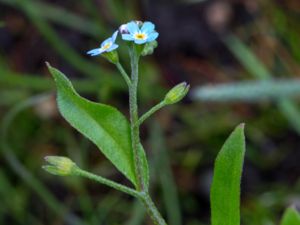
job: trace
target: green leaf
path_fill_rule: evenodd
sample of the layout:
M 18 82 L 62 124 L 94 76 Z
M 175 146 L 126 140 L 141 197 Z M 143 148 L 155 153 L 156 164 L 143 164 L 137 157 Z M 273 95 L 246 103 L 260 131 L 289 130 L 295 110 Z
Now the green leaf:
M 134 169 L 133 154 L 131 144 L 130 126 L 126 118 L 115 108 L 107 105 L 93 102 L 81 97 L 74 89 L 71 83 L 63 73 L 47 64 L 48 68 L 55 80 L 57 87 L 57 103 L 61 114 L 71 125 L 95 144 L 102 152 L 116 167 L 122 173 L 136 186 L 137 182 L 137 178 Z M 143 167 L 144 171 L 143 171 L 145 182 L 148 183 L 148 169 L 147 160 L 142 146 L 139 153 L 142 158 Z
M 212 225 L 240 225 L 240 186 L 245 149 L 244 124 L 240 124 L 232 133 L 226 141 L 218 155 L 215 162 L 214 173 L 210 196 L 211 200 L 211 215 Z
M 300 223 L 300 215 L 298 211 L 293 207 L 290 207 L 285 210 L 287 211 L 285 211 L 281 222 L 280 225 L 299 225 Z
M 143 172 L 142 171 L 144 182 L 147 188 L 149 187 L 149 181 L 150 177 L 149 172 L 148 163 L 145 153 L 145 151 L 142 145 L 140 145 L 139 151 L 139 155 L 141 159 L 141 161 Z

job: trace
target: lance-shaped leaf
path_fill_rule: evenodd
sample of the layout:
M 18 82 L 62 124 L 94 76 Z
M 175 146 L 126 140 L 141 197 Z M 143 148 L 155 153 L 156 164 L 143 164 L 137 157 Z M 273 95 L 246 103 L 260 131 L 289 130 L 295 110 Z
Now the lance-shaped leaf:
M 61 114 L 71 125 L 95 144 L 102 152 L 117 168 L 121 172 L 135 185 L 137 184 L 137 179 L 134 168 L 133 154 L 131 144 L 130 126 L 126 118 L 118 110 L 111 106 L 90 101 L 82 97 L 76 92 L 71 83 L 63 73 L 47 64 L 48 67 L 55 80 L 57 88 L 57 103 Z M 140 149 L 140 154 L 143 170 L 145 182 L 148 183 L 148 168 L 145 153 L 142 147 Z
M 300 215 L 298 211 L 293 207 L 290 207 L 285 210 L 287 211 L 285 211 L 282 219 L 280 225 L 299 225 L 300 223 Z
M 213 180 L 211 188 L 211 215 L 212 225 L 240 225 L 240 186 L 242 171 L 245 149 L 244 124 L 241 124 L 235 129 L 226 141 L 218 155 L 215 162 L 214 173 Z

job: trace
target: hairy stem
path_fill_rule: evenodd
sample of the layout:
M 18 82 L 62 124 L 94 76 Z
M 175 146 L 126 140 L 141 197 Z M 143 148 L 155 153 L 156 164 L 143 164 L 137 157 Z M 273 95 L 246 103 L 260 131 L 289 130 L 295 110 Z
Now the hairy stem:
M 95 181 L 105 185 L 111 187 L 115 189 L 133 196 L 137 198 L 140 198 L 140 193 L 133 189 L 120 184 L 105 178 L 94 174 L 84 170 L 77 168 L 76 170 L 76 174 L 79 176 L 81 176 Z
M 141 160 L 139 152 L 140 141 L 139 126 L 140 125 L 139 121 L 138 110 L 137 98 L 138 76 L 138 72 L 139 54 L 135 45 L 130 51 L 131 63 L 132 74 L 131 75 L 131 84 L 129 87 L 129 99 L 130 111 L 131 133 L 132 145 L 134 160 L 135 172 L 137 176 L 137 190 L 139 195 L 138 197 L 146 208 L 148 213 L 152 220 L 155 225 L 167 225 L 166 223 L 155 206 L 148 193 L 148 188 L 146 187 L 144 177 L 143 179 Z M 150 110 L 149 114 L 144 117 L 146 118 L 159 109 L 161 106 L 159 103 L 155 109 Z
M 138 111 L 137 98 L 138 76 L 138 70 L 139 56 L 134 47 L 131 51 L 131 67 L 132 71 L 131 78 L 131 84 L 129 90 L 129 101 L 130 111 L 131 133 L 131 138 L 132 144 L 133 154 L 135 165 L 135 172 L 137 176 L 137 190 L 140 191 L 144 191 L 145 189 L 145 185 L 144 180 L 142 174 L 142 169 L 141 160 L 138 153 L 139 149 L 140 141 L 139 131 L 138 120 Z
M 129 88 L 131 85 L 131 81 L 128 75 L 121 64 L 119 62 L 115 64 L 118 69 L 126 82 Z
M 167 225 L 167 224 L 156 207 L 148 193 L 143 193 L 141 199 L 142 202 L 147 210 L 148 213 L 155 225 Z
M 138 121 L 138 125 L 140 125 L 148 118 L 156 112 L 166 105 L 164 101 L 161 101 L 161 102 L 154 106 L 147 112 L 143 115 L 142 115 Z

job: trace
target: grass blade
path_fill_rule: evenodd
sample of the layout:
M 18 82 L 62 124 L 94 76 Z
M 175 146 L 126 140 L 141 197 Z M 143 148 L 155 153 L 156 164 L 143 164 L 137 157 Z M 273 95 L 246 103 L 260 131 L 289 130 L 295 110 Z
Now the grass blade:
M 106 33 L 107 28 L 101 22 L 101 25 L 84 18 L 72 12 L 52 4 L 47 3 L 39 1 L 34 1 L 31 3 L 27 3 L 33 12 L 38 16 L 61 25 L 77 30 L 83 33 L 88 34 L 96 38 L 103 37 Z M 18 0 L 0 0 L 1 3 L 17 8 L 21 8 L 18 4 Z
M 85 223 L 79 218 L 73 214 L 54 197 L 48 190 L 41 181 L 34 176 L 17 158 L 10 146 L 8 142 L 8 131 L 12 123 L 15 118 L 20 112 L 41 102 L 48 98 L 49 98 L 49 94 L 41 94 L 43 95 L 34 96 L 20 103 L 11 109 L 5 116 L 1 124 L 0 146 L 0 152 L 13 171 L 23 180 L 25 184 L 29 186 L 52 211 L 58 215 L 62 216 L 67 223 L 78 225 L 84 225 Z
M 248 81 L 217 85 L 211 86 L 207 86 L 199 87 L 194 90 L 193 97 L 198 100 L 207 101 L 212 101 L 225 102 L 232 101 L 253 102 L 257 102 L 263 100 L 277 100 L 280 98 L 287 98 L 291 97 L 300 96 L 300 80 L 265 80 L 261 81 Z
M 166 209 L 168 220 L 168 224 L 173 225 L 178 225 L 182 224 L 182 220 L 179 199 L 178 195 L 178 191 L 176 187 L 176 183 L 174 177 L 171 166 L 170 158 L 167 150 L 165 141 L 162 129 L 160 125 L 156 122 L 150 126 L 151 130 L 151 143 L 152 143 L 151 147 L 155 155 L 156 166 L 155 170 L 161 186 L 163 199 Z
M 270 79 L 271 75 L 268 70 L 257 58 L 252 51 L 248 48 L 235 36 L 231 35 L 224 40 L 226 45 L 229 49 L 236 57 L 242 64 L 255 78 L 260 79 Z M 299 118 L 300 113 L 295 103 L 289 99 L 283 98 L 278 101 L 278 106 L 281 112 L 287 119 L 292 127 L 300 134 L 300 129 Z

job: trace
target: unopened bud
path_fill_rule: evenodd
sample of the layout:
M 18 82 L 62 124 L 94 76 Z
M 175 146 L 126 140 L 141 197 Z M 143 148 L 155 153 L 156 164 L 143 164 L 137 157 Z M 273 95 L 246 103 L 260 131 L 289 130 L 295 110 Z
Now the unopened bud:
M 129 34 L 130 33 L 127 28 L 127 24 L 122 24 L 119 28 L 120 35 L 121 34 Z M 137 27 L 141 28 L 143 24 L 143 22 L 142 21 L 134 20 L 136 21 L 132 21 L 134 22 L 139 26 Z
M 120 35 L 121 34 L 129 34 L 129 32 L 127 28 L 127 24 L 122 24 L 119 28 Z
M 141 53 L 142 56 L 150 55 L 153 54 L 154 50 L 158 45 L 157 41 L 151 41 L 153 42 L 146 43 Z
M 190 86 L 186 82 L 182 82 L 174 87 L 167 93 L 165 97 L 164 102 L 169 105 L 169 104 L 173 104 L 178 102 L 184 98 L 187 94 L 189 90 Z
M 66 157 L 56 156 L 46 156 L 45 159 L 49 164 L 42 167 L 45 170 L 50 173 L 54 175 L 63 176 L 73 175 L 77 172 L 75 171 L 79 168 L 77 166 L 73 161 Z
M 143 22 L 138 20 L 133 21 L 141 28 L 143 24 Z

